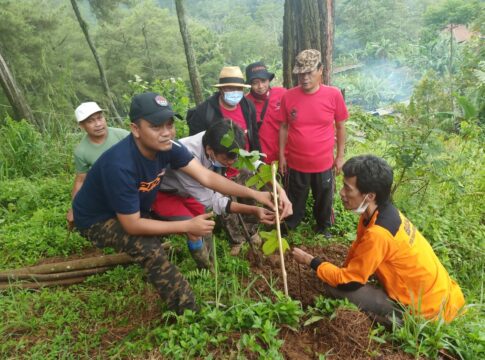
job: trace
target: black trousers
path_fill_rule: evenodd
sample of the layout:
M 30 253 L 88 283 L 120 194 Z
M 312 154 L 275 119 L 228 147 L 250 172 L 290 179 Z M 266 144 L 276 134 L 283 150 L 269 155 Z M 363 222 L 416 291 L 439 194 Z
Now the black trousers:
M 295 229 L 303 219 L 306 211 L 306 204 L 310 188 L 314 199 L 313 214 L 318 230 L 326 229 L 333 225 L 333 216 L 332 211 L 334 182 L 332 169 L 317 173 L 303 173 L 289 168 L 285 178 L 286 191 L 288 196 L 293 205 L 293 215 L 287 218 L 286 223 L 289 229 Z

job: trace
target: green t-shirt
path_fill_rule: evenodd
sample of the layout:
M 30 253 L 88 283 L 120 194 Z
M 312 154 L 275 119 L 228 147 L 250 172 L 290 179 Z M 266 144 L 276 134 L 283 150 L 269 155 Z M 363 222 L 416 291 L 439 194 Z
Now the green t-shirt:
M 98 158 L 102 154 L 112 146 L 130 134 L 126 129 L 114 128 L 108 127 L 108 136 L 102 144 L 96 144 L 91 142 L 86 133 L 74 152 L 74 156 L 76 173 L 87 173 L 91 167 Z

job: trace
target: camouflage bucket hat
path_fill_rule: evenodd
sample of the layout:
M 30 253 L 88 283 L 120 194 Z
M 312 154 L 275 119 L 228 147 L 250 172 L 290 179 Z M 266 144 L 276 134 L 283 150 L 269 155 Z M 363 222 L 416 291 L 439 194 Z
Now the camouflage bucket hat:
M 319 63 L 321 63 L 321 55 L 320 51 L 313 49 L 307 49 L 302 51 L 296 56 L 295 63 L 293 70 L 293 74 L 298 74 L 310 72 L 316 69 Z

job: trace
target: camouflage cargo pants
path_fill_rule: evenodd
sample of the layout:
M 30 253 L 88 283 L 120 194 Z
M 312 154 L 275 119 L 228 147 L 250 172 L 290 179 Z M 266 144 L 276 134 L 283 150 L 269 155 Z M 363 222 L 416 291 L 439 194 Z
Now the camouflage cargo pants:
M 231 213 L 233 214 L 225 214 L 221 216 L 221 222 L 224 228 L 228 232 L 230 243 L 233 244 L 240 244 L 250 240 L 248 238 L 257 233 L 259 225 L 259 219 L 252 215 L 244 215 Z M 235 182 L 245 186 L 246 181 L 254 174 L 248 171 L 242 170 L 236 177 L 232 179 Z M 237 198 L 237 202 L 249 205 L 256 205 L 254 200 L 245 198 Z
M 153 236 L 135 236 L 127 234 L 122 227 L 118 220 L 113 218 L 101 223 L 94 224 L 90 228 L 86 229 L 80 230 L 80 234 L 91 242 L 97 247 L 101 248 L 106 247 L 112 247 L 120 252 L 125 252 L 134 258 L 135 261 L 143 267 L 147 275 L 148 281 L 153 284 L 162 300 L 166 302 L 169 309 L 174 311 L 179 314 L 185 309 L 198 310 L 191 287 L 175 265 L 170 263 L 161 245 L 159 237 Z

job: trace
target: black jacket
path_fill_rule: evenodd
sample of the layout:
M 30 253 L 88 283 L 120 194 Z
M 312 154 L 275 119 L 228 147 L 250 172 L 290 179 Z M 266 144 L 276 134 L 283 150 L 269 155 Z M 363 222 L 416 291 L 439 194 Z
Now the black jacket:
M 211 122 L 223 118 L 220 108 L 219 99 L 220 93 L 217 92 L 194 108 L 190 109 L 187 113 L 187 121 L 189 128 L 189 135 L 191 136 L 206 130 Z M 244 96 L 240 102 L 243 115 L 245 119 L 248 133 L 249 145 L 250 151 L 256 150 L 261 152 L 261 148 L 258 133 L 258 129 L 256 119 L 256 111 L 253 103 L 249 99 L 248 101 Z

